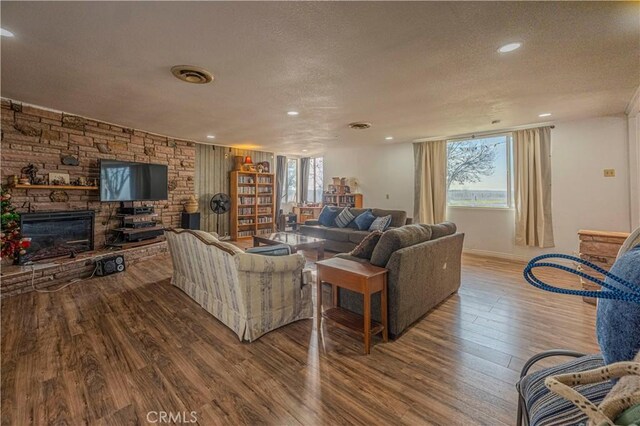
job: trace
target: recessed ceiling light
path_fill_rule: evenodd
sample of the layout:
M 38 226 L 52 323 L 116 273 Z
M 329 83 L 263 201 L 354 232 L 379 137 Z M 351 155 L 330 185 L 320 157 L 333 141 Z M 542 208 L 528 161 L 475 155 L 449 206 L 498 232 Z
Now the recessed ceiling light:
M 516 50 L 522 46 L 522 43 L 518 42 L 513 42 L 515 43 L 511 43 L 504 45 L 498 49 L 498 52 L 503 53 L 507 53 Z
M 207 135 L 206 137 L 209 139 L 215 139 L 215 135 Z
M 299 115 L 299 112 L 295 111 L 289 111 L 286 113 L 290 116 L 295 116 Z
M 389 136 L 385 137 L 385 140 L 393 140 L 393 137 L 392 136 Z
M 0 36 L 7 37 L 14 37 L 14 34 L 10 31 L 7 30 L 3 28 L 0 28 Z
M 307 152 L 308 150 L 307 149 L 303 149 L 302 152 Z
M 538 115 L 540 116 L 538 117 L 548 117 L 552 115 L 551 113 L 542 113 Z

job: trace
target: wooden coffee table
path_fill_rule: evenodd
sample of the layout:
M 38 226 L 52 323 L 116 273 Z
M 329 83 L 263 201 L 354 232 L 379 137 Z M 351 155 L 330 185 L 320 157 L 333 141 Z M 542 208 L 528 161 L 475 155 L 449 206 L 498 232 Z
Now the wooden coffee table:
M 254 247 L 258 247 L 260 244 L 271 245 L 276 245 L 285 244 L 292 248 L 292 252 L 296 252 L 300 250 L 317 250 L 317 260 L 322 260 L 324 257 L 324 239 L 310 237 L 295 233 L 285 232 L 278 232 L 276 233 L 261 235 L 253 235 L 253 241 Z
M 364 354 L 370 354 L 371 336 L 382 333 L 383 341 L 388 342 L 387 285 L 387 269 L 364 263 L 334 257 L 330 259 L 317 262 L 317 326 L 319 331 L 321 327 L 321 321 L 323 317 L 333 320 L 340 325 L 363 334 L 364 338 Z M 339 292 L 340 287 L 363 295 L 364 302 L 363 316 L 338 307 Z M 381 291 L 381 324 L 371 320 L 371 295 Z M 332 285 L 333 303 L 334 307 L 322 313 L 322 286 L 325 282 Z

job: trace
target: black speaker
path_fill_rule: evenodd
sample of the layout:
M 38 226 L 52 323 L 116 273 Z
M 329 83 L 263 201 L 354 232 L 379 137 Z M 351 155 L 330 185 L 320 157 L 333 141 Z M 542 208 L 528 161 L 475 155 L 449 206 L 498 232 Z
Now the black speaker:
M 125 266 L 125 258 L 121 255 L 115 255 L 117 256 L 108 257 L 100 259 L 96 261 L 96 276 L 103 276 L 110 275 L 115 273 L 122 272 L 126 269 Z
M 200 213 L 198 212 L 194 213 L 190 213 L 182 212 L 181 217 L 181 228 L 186 229 L 196 230 L 200 230 Z

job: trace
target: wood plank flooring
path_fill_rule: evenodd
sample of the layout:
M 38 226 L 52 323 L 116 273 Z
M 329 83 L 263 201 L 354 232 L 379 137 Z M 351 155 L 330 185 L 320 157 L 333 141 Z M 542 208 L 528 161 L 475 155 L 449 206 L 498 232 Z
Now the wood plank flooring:
M 362 337 L 326 323 L 318 336 L 311 320 L 303 320 L 270 333 L 251 344 L 240 343 L 235 335 L 170 283 L 171 261 L 166 255 L 137 264 L 122 274 L 78 283 L 56 293 L 23 295 L 2 301 L 1 389 L 2 425 L 89 424 L 109 425 L 146 424 L 157 419 L 155 412 L 171 412 L 191 421 L 191 412 L 199 425 L 240 424 L 312 425 L 327 424 L 367 424 L 514 425 L 516 406 L 515 383 L 524 360 L 539 351 L 558 347 L 591 352 L 598 351 L 594 336 L 595 308 L 576 298 L 549 294 L 530 287 L 521 278 L 523 264 L 465 255 L 462 288 L 396 341 L 384 344 L 376 338 L 370 356 L 361 355 Z M 546 275 L 555 282 L 566 281 L 553 272 Z M 575 286 L 573 278 L 564 283 Z

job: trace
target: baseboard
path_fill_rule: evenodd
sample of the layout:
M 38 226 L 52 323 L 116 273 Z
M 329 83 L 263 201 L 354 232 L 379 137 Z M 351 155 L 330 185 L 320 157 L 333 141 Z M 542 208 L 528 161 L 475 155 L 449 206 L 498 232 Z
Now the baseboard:
M 527 262 L 531 259 L 531 256 L 522 256 L 509 253 L 498 252 L 485 250 L 475 249 L 463 249 L 463 253 L 481 256 L 488 257 L 510 260 L 514 260 L 518 261 Z

